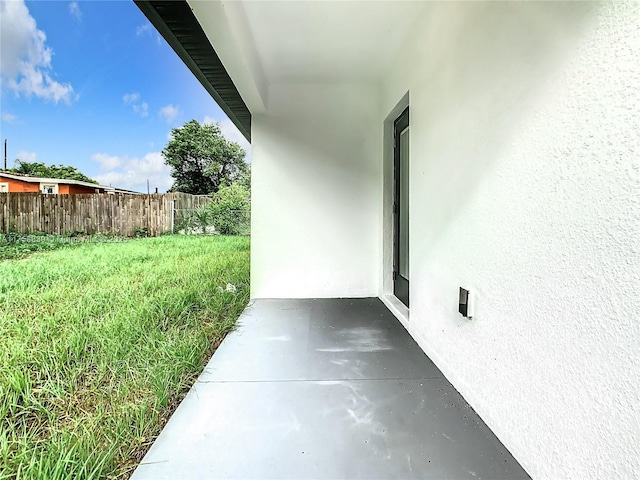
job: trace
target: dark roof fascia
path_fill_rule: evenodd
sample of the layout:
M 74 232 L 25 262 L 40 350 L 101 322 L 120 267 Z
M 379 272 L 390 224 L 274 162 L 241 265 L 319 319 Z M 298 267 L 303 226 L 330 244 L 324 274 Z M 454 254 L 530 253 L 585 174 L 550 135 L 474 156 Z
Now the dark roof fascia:
M 186 0 L 169 1 L 163 0 L 133 0 L 138 7 L 178 55 L 249 142 L 251 140 L 251 114 L 245 103 Z

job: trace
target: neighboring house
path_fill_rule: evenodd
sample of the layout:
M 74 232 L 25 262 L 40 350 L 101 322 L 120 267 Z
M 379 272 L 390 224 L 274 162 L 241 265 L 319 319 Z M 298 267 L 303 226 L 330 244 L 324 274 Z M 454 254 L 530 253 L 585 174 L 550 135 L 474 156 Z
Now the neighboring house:
M 0 171 L 0 193 L 13 193 L 40 192 L 46 194 L 85 194 L 104 193 L 113 194 L 115 189 L 110 187 L 77 180 L 37 177 Z
M 640 310 L 637 303 L 640 279 L 640 5 L 636 0 L 609 2 L 172 2 L 140 0 L 137 4 L 246 137 L 252 141 L 251 293 L 253 297 L 380 297 L 533 478 L 634 478 L 640 475 Z M 468 288 L 476 303 L 472 320 L 458 314 L 459 287 Z
M 137 195 L 143 195 L 143 193 L 136 191 L 115 187 L 104 187 L 112 190 L 107 192 L 108 193 L 126 194 Z M 158 193 L 156 188 L 156 194 Z

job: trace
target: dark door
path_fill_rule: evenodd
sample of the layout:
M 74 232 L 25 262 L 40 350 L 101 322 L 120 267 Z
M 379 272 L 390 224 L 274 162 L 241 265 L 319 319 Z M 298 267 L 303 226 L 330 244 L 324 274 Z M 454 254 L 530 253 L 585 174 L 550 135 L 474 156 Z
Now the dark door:
M 408 108 L 394 121 L 394 204 L 393 208 L 394 214 L 394 267 L 393 271 L 394 289 L 394 295 L 409 308 L 409 110 Z

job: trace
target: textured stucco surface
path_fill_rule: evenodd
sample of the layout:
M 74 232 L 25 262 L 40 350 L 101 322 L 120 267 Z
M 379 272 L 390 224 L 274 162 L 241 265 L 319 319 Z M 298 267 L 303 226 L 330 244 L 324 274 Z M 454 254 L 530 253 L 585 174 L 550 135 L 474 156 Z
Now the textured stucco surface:
M 253 116 L 252 183 L 252 228 L 251 289 L 253 298 L 357 297 L 376 296 L 378 288 L 378 261 L 379 253 L 382 125 L 378 123 L 379 105 L 379 89 L 369 85 L 359 84 L 284 84 L 270 86 L 267 113 Z
M 614 3 L 431 3 L 385 85 L 384 111 L 388 113 L 408 90 L 411 110 L 411 312 L 406 326 L 439 367 L 535 479 L 627 479 L 640 477 L 640 210 L 640 2 L 622 1 Z M 471 288 L 476 294 L 476 317 L 468 322 L 457 313 L 457 287 Z
M 623 0 L 610 3 L 564 2 L 428 2 L 381 85 L 346 84 L 329 56 L 321 58 L 331 79 L 306 78 L 304 63 L 296 73 L 296 83 L 253 78 L 260 99 L 255 101 L 232 67 L 230 71 L 253 111 L 252 297 L 347 297 L 389 293 L 390 169 L 383 161 L 385 118 L 408 93 L 411 112 L 410 248 L 411 310 L 405 327 L 534 479 L 624 479 L 640 477 L 640 200 L 640 2 Z M 457 292 L 462 285 L 476 294 L 476 315 L 470 322 L 457 314 Z M 351 40 L 337 36 L 335 54 Z M 320 29 L 324 18 L 302 18 Z M 310 62 L 319 50 L 300 51 Z M 273 20 L 279 34 L 292 31 Z M 291 44 L 304 50 L 304 41 Z

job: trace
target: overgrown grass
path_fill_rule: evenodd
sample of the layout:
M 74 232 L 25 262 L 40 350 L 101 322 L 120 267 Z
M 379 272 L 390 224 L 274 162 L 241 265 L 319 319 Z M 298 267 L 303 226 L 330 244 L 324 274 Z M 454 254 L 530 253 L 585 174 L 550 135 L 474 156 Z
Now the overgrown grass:
M 168 236 L 115 243 L 82 244 L 72 249 L 39 254 L 23 260 L 0 262 L 0 479 L 126 478 L 130 475 L 221 339 L 233 328 L 249 297 L 249 239 L 245 237 Z M 229 283 L 237 286 L 236 291 L 226 291 Z
M 66 236 L 48 235 L 0 234 L 0 260 L 15 259 L 25 258 L 33 253 L 42 252 L 74 247 L 79 243 L 77 239 Z

